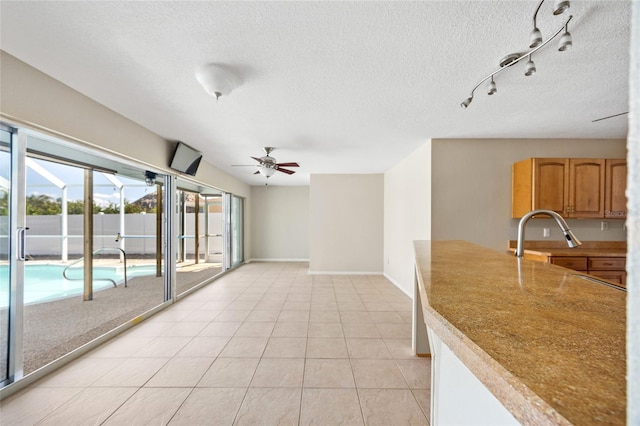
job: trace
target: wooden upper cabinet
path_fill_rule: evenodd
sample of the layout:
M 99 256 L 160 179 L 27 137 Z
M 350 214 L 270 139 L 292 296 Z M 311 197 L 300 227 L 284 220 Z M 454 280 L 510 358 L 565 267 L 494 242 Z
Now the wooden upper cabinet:
M 568 212 L 566 217 L 587 218 L 603 218 L 605 207 L 605 159 L 569 159 L 569 198 L 567 208 Z
M 552 210 L 567 218 L 589 218 L 622 217 L 622 216 L 605 216 L 606 204 L 605 200 L 610 200 L 611 206 L 608 210 L 612 212 L 620 210 L 627 201 L 619 199 L 620 189 L 607 190 L 613 180 L 618 187 L 622 180 L 626 180 L 626 161 L 624 168 L 619 164 L 620 160 L 564 158 L 531 158 L 512 164 L 512 218 L 519 218 L 531 210 L 540 209 Z
M 561 215 L 566 216 L 570 188 L 569 183 L 569 160 L 565 159 L 551 158 L 542 158 L 540 159 L 532 159 L 533 165 L 533 203 L 530 210 L 537 209 L 545 209 L 555 211 Z
M 627 210 L 626 188 L 627 180 L 627 161 L 624 159 L 606 159 L 605 166 L 606 171 L 605 176 L 605 218 L 626 218 Z

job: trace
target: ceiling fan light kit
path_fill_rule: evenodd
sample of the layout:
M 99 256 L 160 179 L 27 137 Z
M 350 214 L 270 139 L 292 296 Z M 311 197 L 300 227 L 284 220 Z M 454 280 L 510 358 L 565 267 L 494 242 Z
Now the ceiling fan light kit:
M 276 158 L 270 156 L 271 152 L 276 149 L 273 147 L 264 147 L 263 149 L 266 155 L 262 157 L 250 157 L 260 163 L 256 166 L 258 170 L 253 174 L 260 174 L 267 179 L 275 174 L 276 171 L 291 175 L 296 172 L 285 167 L 299 167 L 299 163 L 295 162 L 277 163 Z
M 460 104 L 462 108 L 467 108 L 473 100 L 476 89 L 487 80 L 491 79 L 487 92 L 490 96 L 497 92 L 497 86 L 494 80 L 494 76 L 524 59 L 528 58 L 525 69 L 525 76 L 533 76 L 536 72 L 536 66 L 532 59 L 532 55 L 551 41 L 564 31 L 560 39 L 558 50 L 562 52 L 568 50 L 572 45 L 572 40 L 571 35 L 568 31 L 568 24 L 574 16 L 570 15 L 561 28 L 545 41 L 543 41 L 542 34 L 537 25 L 537 14 L 545 0 L 541 0 L 536 9 L 533 18 L 533 29 L 530 36 L 530 51 L 522 53 L 517 52 L 506 55 L 499 63 L 499 68 L 484 78 L 473 88 L 469 97 Z M 567 10 L 570 6 L 569 0 L 554 0 L 553 14 L 558 15 Z

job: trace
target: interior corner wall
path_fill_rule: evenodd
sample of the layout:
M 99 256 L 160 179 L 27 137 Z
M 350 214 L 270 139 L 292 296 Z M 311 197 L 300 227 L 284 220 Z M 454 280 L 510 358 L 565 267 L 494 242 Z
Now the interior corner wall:
M 251 186 L 251 197 L 252 205 L 250 222 L 252 231 L 251 236 L 251 259 L 255 260 L 298 261 L 308 261 L 309 257 L 309 186 Z
M 629 131 L 627 143 L 628 149 L 628 168 L 629 172 L 627 189 L 628 199 L 628 217 L 629 231 L 627 261 L 627 352 L 627 425 L 640 425 L 640 2 L 634 1 L 632 5 L 630 62 L 629 121 Z
M 578 139 L 432 139 L 432 232 L 432 240 L 467 240 L 500 251 L 506 251 L 507 241 L 517 239 L 517 228 L 519 220 L 511 218 L 511 164 L 520 160 L 533 157 L 588 158 L 626 158 L 626 140 Z M 625 220 L 608 219 L 609 230 L 600 231 L 600 219 L 568 219 L 568 224 L 581 240 L 626 240 Z M 550 240 L 562 240 L 562 233 L 552 219 L 536 219 L 527 225 L 527 240 L 543 240 L 543 227 L 551 230 Z
M 312 174 L 310 190 L 310 221 L 309 225 L 310 273 L 383 274 L 383 244 L 384 174 Z
M 431 142 L 430 140 L 384 174 L 384 275 L 410 297 L 413 297 L 414 287 L 414 272 L 415 271 L 413 240 L 427 240 L 431 238 Z

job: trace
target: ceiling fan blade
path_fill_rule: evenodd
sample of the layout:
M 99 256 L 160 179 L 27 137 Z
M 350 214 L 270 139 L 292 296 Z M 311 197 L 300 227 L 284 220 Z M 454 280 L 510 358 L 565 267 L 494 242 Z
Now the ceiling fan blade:
M 278 167 L 277 166 L 276 170 L 290 175 L 295 173 L 295 171 L 285 169 Z
M 290 162 L 288 163 L 277 163 L 277 166 L 292 167 L 300 167 L 298 163 L 294 162 Z
M 259 173 L 261 172 L 257 171 L 252 174 L 256 175 L 254 174 L 261 174 Z
M 254 157 L 250 157 L 253 159 L 257 161 L 261 164 L 263 163 L 263 160 L 260 158 Z

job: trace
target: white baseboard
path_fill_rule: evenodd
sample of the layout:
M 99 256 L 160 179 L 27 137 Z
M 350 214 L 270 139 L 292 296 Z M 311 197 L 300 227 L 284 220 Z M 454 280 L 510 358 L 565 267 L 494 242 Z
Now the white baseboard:
M 256 262 L 309 262 L 309 259 L 299 258 L 253 258 L 246 261 L 245 262 L 245 263 Z
M 315 271 L 309 270 L 309 275 L 383 275 L 383 273 L 378 271 L 377 272 L 359 271 Z
M 401 286 L 392 278 L 388 275 L 389 274 L 383 273 L 384 277 L 388 280 L 401 291 L 405 294 L 411 299 L 413 300 L 414 295 L 413 294 L 409 294 L 408 291 Z

